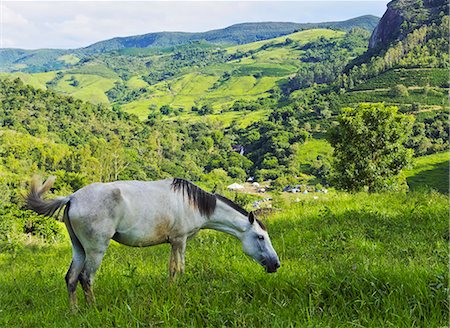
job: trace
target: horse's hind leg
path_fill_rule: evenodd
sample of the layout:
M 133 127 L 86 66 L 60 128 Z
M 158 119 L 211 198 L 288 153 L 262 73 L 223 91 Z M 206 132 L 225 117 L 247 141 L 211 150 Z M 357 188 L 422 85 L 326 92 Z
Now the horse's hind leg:
M 83 268 L 79 276 L 80 282 L 83 288 L 86 300 L 89 306 L 95 303 L 95 299 L 92 287 L 95 274 L 99 267 L 101 263 L 105 253 L 109 242 L 104 245 L 97 247 L 93 249 L 86 250 L 86 257 Z
M 69 234 L 71 238 L 72 242 L 72 261 L 68 271 L 67 272 L 65 279 L 69 296 L 69 301 L 71 309 L 75 310 L 77 303 L 76 291 L 77 285 L 79 279 L 79 275 L 83 268 L 85 260 L 85 253 L 83 248 L 71 229 L 69 229 Z

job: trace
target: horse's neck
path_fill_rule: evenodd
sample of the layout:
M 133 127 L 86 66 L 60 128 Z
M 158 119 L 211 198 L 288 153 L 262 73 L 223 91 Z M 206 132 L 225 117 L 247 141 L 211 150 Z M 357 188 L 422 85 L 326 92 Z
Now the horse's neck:
M 247 220 L 243 218 L 241 214 L 227 205 L 222 202 L 218 201 L 216 208 L 214 212 L 208 220 L 204 223 L 203 228 L 211 229 L 227 233 L 236 237 L 240 239 L 243 232 L 247 230 L 249 225 Z

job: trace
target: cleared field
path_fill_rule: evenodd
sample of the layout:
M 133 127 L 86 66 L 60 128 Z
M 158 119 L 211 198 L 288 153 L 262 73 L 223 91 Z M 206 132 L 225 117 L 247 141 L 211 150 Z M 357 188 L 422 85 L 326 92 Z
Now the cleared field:
M 143 88 L 147 88 L 149 87 L 148 83 L 143 80 L 140 77 L 134 76 L 127 81 L 126 82 L 126 86 L 134 90 L 140 89 Z
M 102 103 L 110 103 L 105 93 L 107 90 L 111 89 L 114 85 L 115 80 L 107 78 L 102 77 L 97 75 L 81 74 L 70 74 L 63 77 L 57 84 L 54 88 L 55 91 L 70 95 L 78 99 L 88 101 L 95 104 Z M 71 79 L 73 77 L 80 83 L 76 86 L 73 86 Z
M 345 32 L 337 31 L 326 29 L 312 29 L 298 32 L 291 34 L 268 40 L 259 41 L 242 45 L 230 47 L 226 49 L 228 52 L 233 53 L 238 52 L 236 51 L 246 52 L 250 50 L 256 50 L 260 48 L 265 45 L 281 43 L 285 42 L 287 38 L 295 41 L 304 42 L 308 42 L 316 39 L 322 36 L 330 38 L 335 37 L 339 37 L 345 35 Z
M 32 74 L 23 73 L 19 72 L 15 73 L 0 73 L 0 77 L 2 78 L 6 78 L 13 79 L 20 78 L 23 82 L 24 83 L 36 88 L 47 90 L 46 82 L 50 81 L 51 80 L 55 77 L 57 72 L 53 70 L 53 72 L 38 73 Z
M 62 61 L 67 64 L 71 64 L 72 65 L 77 64 L 80 60 L 79 58 L 74 55 L 70 54 L 71 55 L 64 55 L 57 58 L 57 60 Z

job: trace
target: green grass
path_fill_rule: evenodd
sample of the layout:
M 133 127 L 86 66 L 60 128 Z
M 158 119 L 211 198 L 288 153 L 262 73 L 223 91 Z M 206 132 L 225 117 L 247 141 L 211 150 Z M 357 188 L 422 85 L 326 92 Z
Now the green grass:
M 342 37 L 345 33 L 345 32 L 326 29 L 312 29 L 308 30 L 302 31 L 272 39 L 255 42 L 242 45 L 234 46 L 227 48 L 226 50 L 231 53 L 238 51 L 246 52 L 250 50 L 255 50 L 265 45 L 272 44 L 283 43 L 288 38 L 289 38 L 295 41 L 302 42 L 306 43 L 316 39 L 322 36 L 327 38 L 338 37 Z
M 60 80 L 58 82 L 54 89 L 55 91 L 73 96 L 74 97 L 83 100 L 88 101 L 95 104 L 102 103 L 110 103 L 105 93 L 107 90 L 111 89 L 114 85 L 115 79 L 105 78 L 97 75 L 83 74 L 77 74 L 73 73 L 67 74 Z M 79 82 L 79 85 L 75 87 L 71 85 L 71 81 L 70 80 L 73 75 Z
M 405 175 L 410 189 L 415 189 L 427 187 L 432 188 L 440 192 L 448 194 L 449 192 L 449 176 L 450 152 L 443 152 L 415 158 L 413 163 L 413 167 L 405 172 Z
M 73 65 L 77 64 L 80 60 L 78 57 L 72 54 L 68 54 L 70 55 L 64 55 L 57 58 L 57 60 L 62 61 L 67 64 Z
M 23 82 L 24 83 L 29 85 L 35 88 L 47 90 L 46 83 L 47 82 L 53 79 L 56 75 L 56 71 L 51 71 L 53 72 L 50 72 L 30 74 L 20 72 L 12 73 L 1 73 L 0 76 L 2 78 L 6 78 L 13 79 L 20 78 Z
M 127 82 L 126 80 L 126 85 L 130 88 L 134 90 L 137 90 L 143 88 L 148 88 L 149 86 L 145 81 L 140 78 L 136 76 L 132 76 Z
M 442 327 L 448 324 L 448 198 L 438 193 L 427 193 L 356 195 L 338 193 L 320 196 L 317 200 L 306 198 L 269 218 L 267 223 L 274 247 L 278 252 L 282 266 L 278 272 L 270 275 L 243 254 L 238 241 L 221 233 L 202 231 L 188 243 L 186 258 L 186 274 L 173 285 L 167 284 L 168 245 L 163 245 L 141 249 L 122 246 L 112 243 L 98 272 L 94 289 L 97 297 L 97 305 L 89 309 L 81 299 L 79 313 L 69 313 L 64 277 L 72 254 L 67 238 L 55 244 L 24 244 L 13 251 L 0 253 L 0 283 L 2 290 L 0 294 L 0 327 L 221 327 L 225 326 L 244 327 Z
M 115 80 L 120 78 L 119 77 L 114 71 L 103 64 L 88 64 L 78 68 L 65 71 L 65 73 L 70 74 L 81 74 L 96 75 L 107 79 L 111 79 Z

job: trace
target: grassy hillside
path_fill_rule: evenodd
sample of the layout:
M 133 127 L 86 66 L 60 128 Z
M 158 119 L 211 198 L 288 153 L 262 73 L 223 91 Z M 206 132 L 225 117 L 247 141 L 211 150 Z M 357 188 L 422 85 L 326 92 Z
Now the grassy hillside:
M 203 231 L 188 243 L 186 257 L 186 274 L 173 285 L 167 283 L 167 262 L 170 251 L 167 245 L 139 249 L 111 244 L 98 273 L 94 288 L 98 305 L 89 309 L 81 298 L 79 312 L 73 315 L 69 311 L 64 276 L 70 261 L 71 251 L 68 237 L 57 232 L 57 242 L 44 243 L 35 238 L 10 234 L 9 241 L 1 233 L 0 274 L 2 312 L 0 326 L 8 327 L 139 326 L 272 326 L 277 327 L 296 326 L 345 327 L 354 326 L 437 327 L 446 326 L 448 319 L 448 272 L 446 263 L 448 256 L 448 198 L 436 193 L 387 194 L 373 195 L 361 194 L 351 195 L 342 193 L 322 196 L 316 200 L 308 198 L 281 211 L 266 221 L 273 244 L 281 260 L 281 267 L 276 274 L 266 274 L 260 266 L 245 256 L 238 241 L 221 233 Z M 18 224 L 20 219 L 3 214 L 0 229 L 4 229 L 6 224 Z M 77 296 L 83 297 L 80 287 Z
M 405 172 L 408 184 L 411 190 L 419 189 L 428 187 L 447 194 L 449 193 L 449 178 L 450 152 L 445 152 L 443 153 L 438 153 L 416 158 L 413 163 L 413 167 Z

